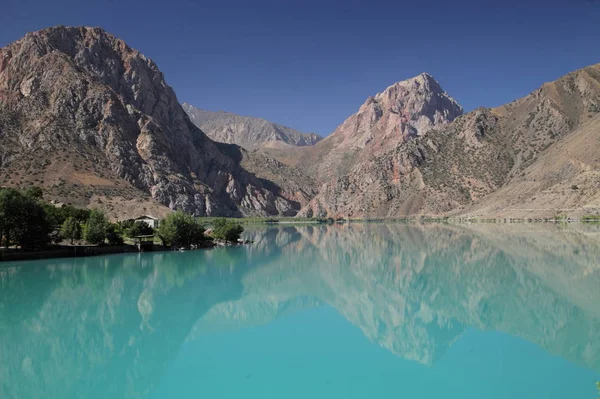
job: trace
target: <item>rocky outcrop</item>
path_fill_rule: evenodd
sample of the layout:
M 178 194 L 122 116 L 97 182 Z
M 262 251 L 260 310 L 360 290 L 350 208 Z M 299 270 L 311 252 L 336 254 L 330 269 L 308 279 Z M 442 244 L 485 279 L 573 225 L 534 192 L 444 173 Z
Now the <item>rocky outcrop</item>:
M 36 184 L 46 187 L 49 199 L 63 196 L 72 198 L 81 193 L 80 205 L 89 205 L 92 198 L 121 198 L 125 201 L 154 201 L 173 209 L 180 209 L 198 215 L 294 215 L 299 207 L 298 203 L 282 196 L 278 186 L 255 177 L 240 166 L 240 162 L 251 155 L 236 146 L 215 143 L 191 122 L 154 62 L 113 36 L 99 28 L 54 27 L 30 34 L 0 50 L 0 171 L 6 185 Z
M 184 102 L 183 108 L 189 116 L 191 121 L 209 136 L 212 140 L 225 143 L 236 144 L 248 150 L 253 150 L 266 145 L 273 146 L 279 144 L 297 146 L 311 146 L 322 140 L 322 137 L 314 133 L 302 133 L 294 129 L 259 118 L 242 116 L 227 112 L 217 112 L 202 110 Z

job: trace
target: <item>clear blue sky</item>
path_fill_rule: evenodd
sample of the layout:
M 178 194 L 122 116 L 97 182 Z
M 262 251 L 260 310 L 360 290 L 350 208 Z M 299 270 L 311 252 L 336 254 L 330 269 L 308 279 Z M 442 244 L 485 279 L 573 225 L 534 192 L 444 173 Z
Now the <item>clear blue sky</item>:
M 481 106 L 497 106 L 527 94 L 545 82 L 582 67 L 600 62 L 600 0 L 507 0 L 503 1 L 443 0 L 422 1 L 234 0 L 207 1 L 157 0 L 137 1 L 117 0 L 2 0 L 0 16 L 0 47 L 19 38 L 27 32 L 58 24 L 100 26 L 120 37 L 156 61 L 181 102 L 186 101 L 204 109 L 221 110 L 261 117 L 306 131 L 328 134 L 368 98 L 393 83 L 427 71 L 468 110 Z

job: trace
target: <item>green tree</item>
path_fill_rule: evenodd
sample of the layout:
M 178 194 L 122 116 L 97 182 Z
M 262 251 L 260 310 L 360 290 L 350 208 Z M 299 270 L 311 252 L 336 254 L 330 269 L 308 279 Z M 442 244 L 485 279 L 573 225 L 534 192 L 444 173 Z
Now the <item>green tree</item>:
M 213 229 L 212 236 L 217 239 L 233 242 L 235 242 L 239 240 L 244 230 L 241 224 L 238 223 L 231 220 L 227 220 L 222 218 L 214 221 L 213 225 Z
M 15 189 L 0 189 L 0 239 L 6 247 L 15 244 L 25 249 L 34 249 L 44 247 L 50 240 L 51 227 L 43 207 L 37 198 L 28 196 Z
M 103 244 L 106 238 L 107 228 L 109 223 L 103 212 L 96 210 L 92 210 L 84 226 L 83 232 L 83 236 L 86 241 L 91 244 Z
M 73 241 L 81 239 L 82 233 L 81 226 L 79 222 L 73 217 L 69 217 L 63 222 L 60 233 L 62 237 L 70 239 L 71 246 L 75 242 Z
M 52 225 L 56 226 L 60 226 L 70 217 L 74 218 L 81 223 L 85 223 L 89 216 L 91 212 L 89 209 L 77 208 L 69 205 L 55 206 L 52 204 L 46 203 L 42 204 L 47 215 L 49 221 Z
M 42 188 L 36 186 L 32 186 L 32 187 L 27 188 L 24 193 L 26 196 L 37 199 L 42 199 L 43 197 L 43 192 Z
M 109 244 L 114 245 L 122 245 L 124 241 L 123 240 L 123 233 L 122 229 L 120 225 L 116 223 L 111 223 L 107 226 L 106 231 L 106 238 Z
M 161 222 L 158 228 L 158 235 L 165 246 L 186 247 L 190 247 L 191 245 L 198 244 L 204 240 L 204 226 L 201 224 L 191 216 L 180 211 L 178 211 L 169 215 L 163 220 Z
M 127 236 L 131 238 L 139 236 L 152 235 L 154 234 L 154 230 L 147 222 L 141 221 L 137 221 L 131 225 L 127 230 L 125 230 Z

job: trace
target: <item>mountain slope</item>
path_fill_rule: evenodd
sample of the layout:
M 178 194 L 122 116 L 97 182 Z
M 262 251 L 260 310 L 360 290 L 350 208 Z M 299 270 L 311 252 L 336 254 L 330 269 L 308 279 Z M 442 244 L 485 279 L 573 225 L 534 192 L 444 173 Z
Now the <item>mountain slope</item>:
M 78 205 L 101 205 L 120 217 L 123 203 L 159 204 L 201 215 L 293 215 L 299 207 L 298 203 L 282 197 L 279 186 L 256 177 L 240 166 L 242 159 L 253 156 L 236 146 L 214 143 L 202 131 L 192 124 L 155 63 L 113 36 L 98 28 L 59 26 L 32 33 L 0 50 L 0 175 L 3 179 L 0 184 L 15 186 L 33 184 L 45 186 L 49 199 L 70 199 Z
M 202 110 L 184 102 L 183 108 L 189 116 L 191 121 L 212 139 L 218 142 L 236 144 L 251 151 L 271 142 L 280 142 L 296 146 L 312 146 L 322 139 L 319 135 L 312 133 L 306 134 L 285 126 L 273 123 L 263 119 L 243 116 L 225 112 L 215 112 Z
M 310 174 L 318 177 L 319 181 L 323 183 L 347 173 L 355 166 L 389 150 L 400 144 L 421 135 L 434 126 L 447 123 L 462 114 L 462 107 L 444 91 L 431 75 L 424 73 L 416 77 L 393 84 L 373 97 L 369 97 L 356 114 L 349 117 L 329 136 L 312 147 L 292 151 L 264 150 L 268 155 L 297 166 Z
M 423 136 L 401 143 L 395 148 L 354 166 L 348 173 L 330 180 L 323 185 L 319 194 L 302 213 L 306 215 L 320 215 L 362 217 L 366 216 L 389 217 L 422 214 L 476 214 L 480 216 L 510 216 L 512 211 L 506 207 L 524 208 L 520 215 L 548 217 L 565 207 L 580 213 L 598 210 L 595 194 L 598 184 L 594 171 L 598 168 L 596 152 L 600 124 L 596 116 L 600 111 L 600 67 L 596 65 L 572 73 L 535 91 L 522 99 L 495 109 L 478 109 L 458 118 L 450 124 L 437 126 Z M 580 170 L 589 172 L 587 176 L 578 179 L 582 186 L 580 192 L 564 194 L 575 174 L 549 169 L 548 164 L 562 159 L 561 167 L 569 169 L 575 163 Z M 583 142 L 593 146 L 587 149 L 586 161 L 581 163 L 574 154 L 583 146 L 566 140 L 579 129 L 583 129 Z M 561 190 L 564 200 L 554 200 L 547 190 L 550 179 Z M 526 195 L 515 188 L 529 172 L 533 181 L 546 181 L 542 184 L 523 183 L 527 186 Z M 523 207 L 526 196 L 537 203 Z

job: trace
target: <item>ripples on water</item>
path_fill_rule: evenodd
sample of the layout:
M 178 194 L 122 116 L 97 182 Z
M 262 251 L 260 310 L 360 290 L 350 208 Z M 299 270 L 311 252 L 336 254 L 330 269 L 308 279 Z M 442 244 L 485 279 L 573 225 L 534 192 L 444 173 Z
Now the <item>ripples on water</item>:
M 252 229 L 245 234 L 256 242 L 250 246 L 212 250 L 25 262 L 0 265 L 0 397 L 5 398 L 345 398 L 596 398 L 595 381 L 600 381 L 600 230 L 593 226 L 491 225 L 452 226 L 448 225 L 355 224 L 327 226 L 295 226 Z

